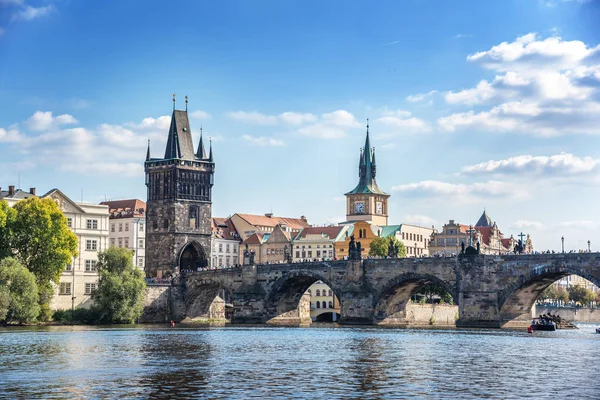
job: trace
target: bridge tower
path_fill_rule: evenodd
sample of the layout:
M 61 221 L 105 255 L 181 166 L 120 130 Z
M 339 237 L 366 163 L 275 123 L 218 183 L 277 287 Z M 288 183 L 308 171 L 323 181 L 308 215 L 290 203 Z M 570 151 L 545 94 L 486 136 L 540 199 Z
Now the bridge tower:
M 163 158 L 151 158 L 149 142 L 145 164 L 145 172 L 147 191 L 146 275 L 150 277 L 161 276 L 181 270 L 195 270 L 199 267 L 209 266 L 211 247 L 212 190 L 215 167 L 211 142 L 208 157 L 205 150 L 201 129 L 199 144 L 195 153 L 187 111 L 187 95 L 185 110 L 175 110 L 175 94 L 173 100 L 173 110 L 166 148 Z

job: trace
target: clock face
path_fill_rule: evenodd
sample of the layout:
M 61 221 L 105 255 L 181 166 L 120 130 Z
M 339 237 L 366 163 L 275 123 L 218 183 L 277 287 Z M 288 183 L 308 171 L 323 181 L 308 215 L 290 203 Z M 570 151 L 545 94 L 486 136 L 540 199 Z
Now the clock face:
M 382 202 L 376 202 L 376 213 L 379 214 L 383 214 L 383 206 Z
M 357 214 L 361 214 L 364 213 L 365 209 L 365 205 L 364 202 L 356 202 L 355 205 L 355 211 Z

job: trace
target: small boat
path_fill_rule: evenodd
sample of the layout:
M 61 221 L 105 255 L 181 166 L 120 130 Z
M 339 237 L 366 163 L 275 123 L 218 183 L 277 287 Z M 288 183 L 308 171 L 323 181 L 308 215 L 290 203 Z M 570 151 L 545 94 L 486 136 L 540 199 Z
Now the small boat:
M 532 321 L 531 327 L 533 330 L 546 331 L 555 331 L 556 329 L 556 323 L 548 319 L 542 318 L 534 318 Z
M 595 333 L 599 333 L 600 335 L 600 327 L 598 329 L 597 327 L 595 331 L 597 332 Z

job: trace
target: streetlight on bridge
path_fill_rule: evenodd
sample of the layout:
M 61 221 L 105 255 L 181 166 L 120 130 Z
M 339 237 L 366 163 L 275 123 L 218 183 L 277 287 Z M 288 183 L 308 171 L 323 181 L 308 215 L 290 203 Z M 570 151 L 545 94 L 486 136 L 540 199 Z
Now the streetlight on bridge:
M 564 253 L 564 236 L 561 237 L 562 245 L 562 253 Z
M 587 241 L 588 247 L 588 252 L 591 252 L 590 246 L 591 244 L 590 240 Z

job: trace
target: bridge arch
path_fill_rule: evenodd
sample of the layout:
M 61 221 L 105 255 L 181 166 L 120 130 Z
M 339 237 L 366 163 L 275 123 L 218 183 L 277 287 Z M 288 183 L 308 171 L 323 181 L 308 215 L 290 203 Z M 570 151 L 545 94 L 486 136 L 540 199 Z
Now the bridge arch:
M 193 240 L 182 246 L 177 257 L 179 269 L 181 271 L 197 271 L 198 268 L 205 268 L 209 266 L 207 254 L 202 244 L 195 240 Z
M 565 264 L 561 265 L 540 265 L 536 266 L 527 272 L 512 280 L 507 284 L 503 290 L 498 293 L 498 308 L 502 326 L 507 327 L 524 325 L 530 323 L 532 316 L 532 308 L 538 298 L 546 288 L 558 280 L 570 275 L 577 275 L 591 282 L 600 287 L 600 276 L 596 276 L 586 272 L 586 268 L 579 267 L 571 264 Z
M 225 285 L 218 279 L 207 278 L 197 279 L 193 279 L 193 273 L 188 277 L 185 289 L 185 317 L 192 320 L 211 321 L 226 320 L 225 305 L 225 298 L 231 298 L 232 294 L 231 288 Z
M 299 307 L 302 296 L 313 283 L 320 281 L 330 287 L 336 295 L 341 304 L 342 300 L 340 296 L 341 290 L 321 273 L 305 269 L 299 270 L 292 270 L 282 275 L 272 286 L 266 298 L 265 307 L 268 318 L 267 322 L 277 324 L 304 324 L 310 323 L 310 309 L 302 310 Z
M 404 273 L 388 281 L 377 294 L 374 300 L 374 322 L 380 324 L 394 324 L 403 325 L 407 323 L 406 307 L 411 297 L 419 291 L 424 285 L 433 284 L 439 285 L 445 289 L 453 298 L 455 304 L 458 304 L 458 297 L 456 287 L 433 275 L 428 274 L 408 273 Z

